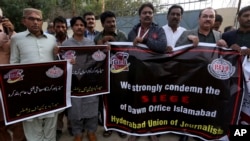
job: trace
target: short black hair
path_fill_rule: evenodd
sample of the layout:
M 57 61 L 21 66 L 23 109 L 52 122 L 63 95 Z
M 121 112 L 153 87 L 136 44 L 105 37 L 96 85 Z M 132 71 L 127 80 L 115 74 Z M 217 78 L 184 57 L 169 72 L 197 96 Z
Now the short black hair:
M 100 19 L 102 24 L 105 22 L 106 18 L 111 17 L 112 17 L 116 18 L 115 14 L 113 12 L 109 11 L 107 11 L 103 12 L 100 16 Z
M 223 22 L 223 18 L 220 14 L 216 14 L 215 21 L 216 22 L 221 22 L 222 23 Z
M 233 27 L 234 29 L 234 26 L 227 26 L 224 28 L 224 32 L 230 31 Z
M 67 22 L 65 18 L 61 16 L 59 16 L 55 18 L 54 19 L 53 21 L 54 27 L 56 23 L 64 23 L 66 26 L 67 28 Z
M 242 10 L 241 8 L 238 14 L 239 18 L 244 12 L 249 11 L 250 11 L 250 6 L 245 6 L 247 7 L 243 7 Z
M 184 11 L 183 8 L 179 5 L 175 4 L 171 6 L 168 11 L 167 15 L 169 15 L 172 9 L 179 8 L 181 9 L 181 14 L 182 16 Z
M 154 13 L 154 7 L 152 3 L 148 2 L 145 3 L 140 6 L 138 13 L 139 11 L 139 15 L 140 15 L 143 8 L 148 7 L 152 9 Z
M 84 20 L 86 16 L 91 15 L 95 16 L 93 12 L 85 12 L 83 15 Z
M 87 23 L 86 22 L 82 17 L 78 16 L 74 17 L 70 20 L 70 25 L 72 28 L 75 24 L 77 20 L 78 20 L 82 21 L 85 27 L 86 27 Z

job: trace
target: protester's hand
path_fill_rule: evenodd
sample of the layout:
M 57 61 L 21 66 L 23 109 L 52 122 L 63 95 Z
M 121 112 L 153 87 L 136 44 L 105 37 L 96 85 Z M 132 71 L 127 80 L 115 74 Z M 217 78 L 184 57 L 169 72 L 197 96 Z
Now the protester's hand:
M 54 55 L 57 55 L 59 52 L 59 47 L 57 46 L 55 46 L 53 51 Z
M 142 43 L 143 42 L 143 38 L 137 37 L 136 37 L 133 42 L 133 46 L 135 46 L 139 43 Z
M 240 54 L 241 50 L 241 48 L 238 44 L 234 44 L 229 47 L 234 50 L 239 52 Z
M 216 45 L 220 47 L 227 47 L 228 46 L 226 42 L 224 41 L 226 40 L 221 39 L 217 41 Z
M 115 38 L 112 36 L 104 36 L 103 39 L 102 38 L 104 45 L 106 42 L 115 41 Z
M 166 48 L 166 52 L 169 53 L 170 53 L 174 50 L 173 49 L 171 46 L 167 46 Z
M 71 60 L 69 61 L 72 65 L 76 64 L 75 58 L 71 58 L 73 59 L 69 59 Z
M 111 50 L 111 46 L 109 44 L 107 47 L 108 50 Z
M 199 38 L 197 36 L 193 35 L 188 35 L 188 39 L 191 41 L 192 41 L 194 47 L 197 47 L 199 42 Z
M 240 51 L 241 55 L 250 55 L 250 49 L 248 48 L 246 49 L 241 49 L 241 53 Z
M 10 21 L 8 18 L 4 18 L 3 17 L 2 22 L 3 27 L 6 27 L 11 34 L 14 30 L 14 26 Z

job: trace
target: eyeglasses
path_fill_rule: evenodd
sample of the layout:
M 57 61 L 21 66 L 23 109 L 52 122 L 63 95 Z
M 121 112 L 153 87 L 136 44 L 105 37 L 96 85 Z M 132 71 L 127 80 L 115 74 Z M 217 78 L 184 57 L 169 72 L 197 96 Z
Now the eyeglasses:
M 27 19 L 33 22 L 36 20 L 36 21 L 41 22 L 42 20 L 43 19 L 32 17 L 28 17 Z

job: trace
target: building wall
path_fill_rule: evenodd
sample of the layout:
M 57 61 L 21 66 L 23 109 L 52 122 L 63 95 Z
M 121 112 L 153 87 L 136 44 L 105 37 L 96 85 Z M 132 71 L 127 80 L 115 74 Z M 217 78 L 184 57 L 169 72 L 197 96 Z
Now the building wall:
M 222 15 L 223 19 L 223 22 L 220 28 L 220 32 L 221 31 L 223 32 L 225 27 L 231 25 L 235 25 L 236 14 L 237 12 L 237 8 L 223 8 L 221 9 L 217 9 L 217 13 L 221 15 Z
M 237 8 L 223 8 L 219 9 L 216 9 L 218 14 L 221 14 L 223 18 L 223 22 L 220 28 L 220 31 L 223 31 L 226 26 L 236 24 L 234 23 L 236 16 Z M 182 26 L 188 29 L 193 29 L 198 27 L 198 17 L 200 10 L 194 10 L 192 11 L 188 11 L 184 12 L 183 18 L 180 24 Z M 118 29 L 123 31 L 127 34 L 133 27 L 133 26 L 139 22 L 139 18 L 138 16 L 134 16 L 132 17 L 117 17 L 117 25 Z M 167 13 L 163 14 L 156 14 L 154 17 L 154 21 L 160 26 L 162 26 L 166 24 L 167 23 L 166 14 Z M 102 31 L 103 29 L 100 20 L 97 20 L 96 23 L 96 28 L 98 31 Z M 72 34 L 72 31 L 69 26 L 68 33 L 68 34 L 71 38 Z M 45 32 L 47 28 L 47 23 L 46 22 L 43 24 L 43 28 Z

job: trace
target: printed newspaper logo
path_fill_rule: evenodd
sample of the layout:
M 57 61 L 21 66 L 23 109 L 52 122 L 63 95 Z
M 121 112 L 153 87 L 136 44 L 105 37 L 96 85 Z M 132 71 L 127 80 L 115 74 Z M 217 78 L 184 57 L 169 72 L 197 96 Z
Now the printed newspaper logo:
M 62 57 L 64 60 L 68 60 L 75 59 L 76 58 L 75 54 L 77 53 L 73 50 L 69 50 L 65 52 L 62 56 Z
M 230 128 L 230 141 L 245 141 L 249 140 L 250 136 L 250 125 L 231 125 Z
M 230 78 L 235 72 L 235 68 L 230 62 L 226 60 L 221 57 L 221 58 L 216 59 L 212 61 L 212 63 L 208 65 L 208 72 L 214 77 L 218 79 L 225 80 Z
M 49 69 L 46 71 L 46 75 L 50 78 L 58 78 L 63 75 L 63 70 L 60 68 L 56 66 L 53 66 L 53 67 Z
M 103 53 L 105 52 L 103 52 L 99 50 L 97 51 L 92 54 L 92 58 L 96 61 L 102 61 L 106 58 L 106 54 Z
M 111 59 L 111 72 L 114 73 L 119 73 L 123 71 L 128 71 L 129 69 L 130 62 L 129 64 L 128 62 L 129 54 L 125 52 L 118 52 L 112 56 Z
M 4 79 L 7 79 L 7 83 L 14 83 L 20 81 L 22 81 L 24 76 L 23 74 L 22 76 L 23 70 L 24 69 L 12 69 L 14 70 L 10 70 L 7 74 L 4 75 Z

